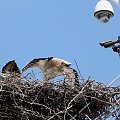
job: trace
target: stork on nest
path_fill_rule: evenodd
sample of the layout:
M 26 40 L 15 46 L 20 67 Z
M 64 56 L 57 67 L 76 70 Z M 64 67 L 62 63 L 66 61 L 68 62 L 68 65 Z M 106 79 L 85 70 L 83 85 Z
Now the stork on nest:
M 65 82 L 66 84 L 71 86 L 73 87 L 75 83 L 77 83 L 79 81 L 78 78 L 78 74 L 76 70 L 72 68 L 70 68 L 71 63 L 70 63 L 67 61 L 59 58 L 49 57 L 47 58 L 40 58 L 34 59 L 27 64 L 22 70 L 21 73 L 22 71 L 22 73 L 28 69 L 33 67 L 38 68 L 40 68 L 42 71 L 43 76 L 44 80 L 49 80 L 56 77 L 57 76 L 64 75 L 65 77 Z
M 7 80 L 5 77 L 0 76 L 0 105 L 1 107 L 0 120 L 17 120 L 24 120 L 26 119 L 33 120 L 86 120 L 91 119 L 100 120 L 109 118 L 109 116 L 112 116 L 116 117 L 116 120 L 119 120 L 120 112 L 120 87 L 115 87 L 111 86 L 111 84 L 107 86 L 101 83 L 99 83 L 89 79 L 83 83 L 79 82 L 78 87 L 75 87 L 75 89 L 70 89 L 59 82 L 58 84 L 53 82 L 54 83 L 47 83 L 42 85 L 38 82 L 34 82 L 28 81 L 27 80 L 23 78 L 22 81 L 20 77 L 9 76 Z M 74 78 L 78 80 L 78 75 L 75 69 L 70 68 L 70 63 L 61 59 L 55 58 L 49 57 L 51 58 L 42 58 L 34 59 L 23 68 L 22 71 L 23 72 L 26 70 L 31 67 L 36 67 L 41 69 L 43 73 L 44 77 L 45 80 L 49 80 L 58 75 L 65 75 L 65 79 L 66 81 L 72 79 L 74 84 Z M 21 73 L 15 61 L 10 61 L 3 67 L 2 72 L 3 73 L 10 73 L 10 74 L 15 72 Z

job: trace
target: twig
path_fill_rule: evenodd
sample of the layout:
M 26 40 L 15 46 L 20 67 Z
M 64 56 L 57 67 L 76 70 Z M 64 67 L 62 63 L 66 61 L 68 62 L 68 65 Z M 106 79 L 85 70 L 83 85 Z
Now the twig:
M 86 113 L 85 115 L 89 120 L 93 120 L 91 119 L 90 118 Z
M 76 60 L 74 59 L 76 66 L 78 70 L 80 76 L 84 83 L 84 79 L 81 73 Z
M 69 109 L 73 106 L 71 105 L 70 107 L 70 105 L 74 100 L 75 102 L 75 98 L 76 100 L 80 95 L 81 93 L 82 95 L 83 91 L 85 88 L 89 83 L 88 81 L 84 87 L 83 87 L 79 93 L 79 94 L 76 95 L 68 104 L 67 108 L 66 108 L 64 116 L 66 115 L 68 109 Z
M 59 114 L 64 112 L 64 109 L 63 111 L 59 111 L 59 112 L 54 114 L 53 116 L 48 119 L 49 120 L 50 120 L 56 116 L 60 115 Z
M 86 108 L 91 104 L 89 103 L 85 105 L 79 112 L 79 115 L 84 109 L 85 111 L 85 107 Z M 74 117 L 75 118 L 77 115 L 74 116 Z M 72 119 L 73 118 L 69 119 L 72 120 Z
M 120 79 L 120 73 L 115 79 L 114 78 L 110 84 L 109 83 L 107 87 L 110 87 L 113 83 L 119 79 Z
M 92 98 L 104 103 L 109 104 L 111 105 L 120 107 L 120 106 L 113 103 L 112 103 L 102 100 L 99 99 L 91 96 L 86 95 L 82 95 L 84 96 Z

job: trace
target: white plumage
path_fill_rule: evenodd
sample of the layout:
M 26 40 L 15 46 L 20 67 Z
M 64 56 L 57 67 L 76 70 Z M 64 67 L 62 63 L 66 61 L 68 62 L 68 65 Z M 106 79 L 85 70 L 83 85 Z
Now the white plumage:
M 71 80 L 75 82 L 75 80 L 79 80 L 78 79 L 78 75 L 76 71 L 76 70 L 73 69 L 69 67 L 69 66 L 72 64 L 67 61 L 62 59 L 50 57 L 46 58 L 42 58 L 34 59 L 27 64 L 22 70 L 22 72 L 26 71 L 28 68 L 35 67 L 40 68 L 42 70 L 43 76 L 45 80 L 49 80 L 57 76 L 61 75 L 65 75 L 65 81 L 67 81 L 67 83 L 69 79 L 69 81 Z M 73 78 L 74 80 L 72 80 Z

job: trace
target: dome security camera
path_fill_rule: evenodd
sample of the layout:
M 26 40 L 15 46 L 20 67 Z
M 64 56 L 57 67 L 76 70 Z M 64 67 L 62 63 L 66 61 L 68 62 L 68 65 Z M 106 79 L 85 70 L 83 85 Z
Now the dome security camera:
M 114 12 L 112 6 L 108 0 L 100 0 L 97 4 L 95 8 L 94 16 L 102 23 L 106 23 L 114 16 Z

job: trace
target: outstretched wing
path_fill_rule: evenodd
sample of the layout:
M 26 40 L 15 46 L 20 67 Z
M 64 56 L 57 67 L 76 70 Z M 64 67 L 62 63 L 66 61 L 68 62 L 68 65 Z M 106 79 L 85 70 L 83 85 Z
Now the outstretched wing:
M 48 58 L 42 58 L 34 59 L 27 64 L 22 70 L 22 72 L 26 71 L 27 69 L 32 67 L 36 67 L 41 69 L 45 80 L 49 80 L 57 76 L 61 75 L 65 75 L 66 70 L 65 72 L 64 68 L 67 67 L 65 68 L 70 68 L 68 67 L 72 64 L 70 63 L 69 62 L 62 59 L 50 57 Z M 70 70 L 72 70 L 71 68 Z
M 16 62 L 14 61 L 16 60 L 11 60 L 13 61 L 9 61 L 4 67 L 3 65 L 2 72 L 3 73 L 12 73 L 12 72 L 20 74 L 20 69 L 18 67 Z
M 30 68 L 35 67 L 39 68 L 43 70 L 45 65 L 47 61 L 51 60 L 53 57 L 48 57 L 50 58 L 42 58 L 34 59 L 27 64 L 22 70 L 22 72 L 23 72 Z
M 70 66 L 71 63 L 68 62 L 62 59 L 50 57 L 46 58 L 42 58 L 34 59 L 27 64 L 22 70 L 22 72 L 26 71 L 28 68 L 35 67 L 40 68 L 43 72 L 47 72 L 48 70 L 56 67 L 61 66 L 61 64 L 66 64 L 64 65 Z

